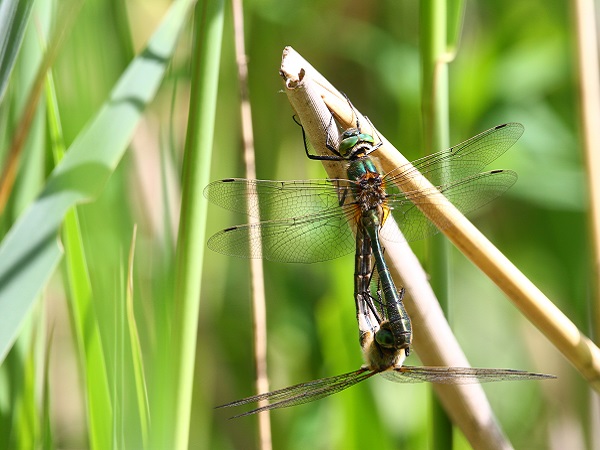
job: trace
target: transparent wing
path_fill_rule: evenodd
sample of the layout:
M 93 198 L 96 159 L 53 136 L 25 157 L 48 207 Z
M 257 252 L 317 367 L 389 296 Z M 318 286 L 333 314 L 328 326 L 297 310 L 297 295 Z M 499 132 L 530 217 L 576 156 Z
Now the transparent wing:
M 275 261 L 296 262 L 313 262 L 336 258 L 352 251 L 352 236 L 346 220 L 356 215 L 357 206 L 351 195 L 352 180 L 307 180 L 285 181 L 226 179 L 210 183 L 203 193 L 211 202 L 233 211 L 249 214 L 262 220 L 261 224 L 231 227 L 216 234 L 209 241 L 209 248 L 228 255 L 248 257 L 264 257 Z M 514 183 L 516 175 L 509 171 L 494 171 L 468 177 L 453 183 L 441 183 L 441 180 L 455 180 L 475 173 L 508 149 L 522 134 L 523 126 L 514 122 L 493 128 L 450 149 L 417 160 L 412 164 L 398 168 L 387 174 L 385 180 L 389 206 L 404 235 L 383 228 L 382 236 L 391 240 L 417 240 L 435 233 L 437 229 L 414 204 L 423 205 L 431 214 L 441 216 L 434 205 L 421 190 L 405 194 L 396 186 L 419 171 L 429 178 L 462 212 L 466 213 L 478 208 L 500 195 Z M 264 247 L 260 248 L 258 236 L 262 236 Z M 442 224 L 442 229 L 452 224 Z
M 256 224 L 231 227 L 219 232 L 209 239 L 208 246 L 213 250 L 227 255 L 250 258 L 265 258 L 273 261 L 310 263 L 336 258 L 352 252 L 354 239 L 347 221 L 355 215 L 356 206 L 348 189 L 350 181 L 346 180 L 299 182 L 278 182 L 255 180 L 216 181 L 207 187 L 208 198 L 223 206 L 235 211 L 245 210 L 245 197 L 249 189 L 260 193 L 260 217 L 273 219 Z M 428 194 L 439 189 L 425 190 L 403 193 L 393 185 L 386 184 L 387 202 L 402 234 L 393 228 L 384 226 L 381 233 L 384 238 L 394 241 L 406 240 L 411 241 L 421 239 L 436 233 L 438 229 L 415 204 L 421 205 L 433 216 L 437 216 L 443 228 L 450 227 L 450 223 L 443 223 L 440 205 L 429 199 Z M 511 171 L 492 171 L 478 174 L 439 188 L 449 201 L 465 214 L 477 209 L 504 193 L 516 181 L 517 175 Z M 308 212 L 312 214 L 294 217 L 287 214 Z M 278 193 L 276 186 L 284 186 Z M 340 202 L 346 204 L 339 208 Z M 310 186 L 309 192 L 304 191 Z
M 339 257 L 349 253 L 355 249 L 354 236 L 348 224 L 346 213 L 347 207 L 341 208 L 337 207 L 331 211 L 302 217 L 268 221 L 231 227 L 221 231 L 211 237 L 208 242 L 208 248 L 225 255 L 249 258 L 265 258 L 272 261 L 283 262 L 309 263 L 323 261 Z
M 372 376 L 376 373 L 365 368 L 362 368 L 356 371 L 336 376 L 316 380 L 296 385 L 275 391 L 246 398 L 216 407 L 220 408 L 239 406 L 263 400 L 268 400 L 270 404 L 233 417 L 240 417 L 249 415 L 268 410 L 293 406 L 306 403 L 329 396 L 348 388 Z
M 351 197 L 349 187 L 352 182 L 348 180 L 301 180 L 281 181 L 238 179 L 231 178 L 212 182 L 204 190 L 205 197 L 213 203 L 226 209 L 259 218 L 263 220 L 273 220 L 311 215 L 338 207 Z M 250 210 L 246 207 L 248 199 L 250 199 Z
M 435 186 L 448 184 L 452 181 L 472 175 L 480 171 L 512 146 L 523 133 L 524 127 L 518 123 L 507 123 L 487 130 L 451 148 L 429 155 L 397 168 L 386 174 L 387 182 L 401 185 L 407 179 L 414 177 L 417 171 L 429 179 Z
M 430 193 L 440 192 L 463 213 L 467 214 L 485 205 L 502 194 L 515 183 L 517 176 L 515 172 L 509 171 L 497 170 L 477 174 L 448 185 L 429 189 L 404 193 L 396 189 L 386 189 L 388 193 L 388 204 L 402 234 L 398 234 L 395 228 L 384 226 L 381 233 L 384 238 L 393 241 L 412 241 L 421 239 L 436 233 L 440 229 L 449 228 L 452 224 L 443 220 L 443 207 L 441 203 L 427 198 Z M 417 204 L 440 223 L 440 228 L 436 227 L 426 216 Z
M 437 367 L 429 366 L 425 367 L 411 366 L 400 366 L 388 371 L 380 372 L 383 377 L 391 381 L 401 383 L 409 383 L 428 382 L 444 384 L 468 384 L 484 382 L 551 379 L 556 377 L 552 375 L 509 369 L 479 368 L 449 367 Z

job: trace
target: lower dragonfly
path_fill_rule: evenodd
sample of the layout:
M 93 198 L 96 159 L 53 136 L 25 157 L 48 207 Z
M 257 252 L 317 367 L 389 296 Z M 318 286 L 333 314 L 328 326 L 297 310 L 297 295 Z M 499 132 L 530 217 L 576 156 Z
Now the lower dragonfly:
M 367 329 L 361 332 L 361 345 L 365 364 L 357 370 L 339 375 L 315 380 L 299 384 L 282 389 L 245 398 L 217 407 L 222 408 L 235 407 L 266 400 L 268 404 L 234 416 L 232 418 L 242 417 L 265 411 L 304 404 L 326 397 L 346 389 L 377 374 L 381 374 L 385 379 L 400 383 L 412 383 L 427 382 L 445 384 L 464 384 L 486 382 L 553 379 L 553 375 L 510 369 L 457 367 L 413 366 L 402 366 L 407 354 L 406 341 L 411 339 L 410 323 L 402 302 L 404 288 L 394 296 L 382 297 L 379 290 L 374 295 L 368 290 L 361 292 L 366 303 L 373 302 L 368 306 L 373 315 L 380 317 L 381 323 L 371 329 Z M 408 337 L 406 330 L 393 324 L 400 318 L 408 321 Z M 397 303 L 387 303 L 389 297 L 397 299 Z

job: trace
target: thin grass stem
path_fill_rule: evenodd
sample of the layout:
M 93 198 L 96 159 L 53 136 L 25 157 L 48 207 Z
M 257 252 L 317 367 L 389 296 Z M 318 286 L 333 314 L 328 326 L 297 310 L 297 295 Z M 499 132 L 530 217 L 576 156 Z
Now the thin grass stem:
M 244 40 L 243 9 L 242 0 L 232 0 L 234 27 L 235 48 L 240 90 L 240 112 L 241 116 L 246 178 L 255 180 L 256 174 L 254 139 L 252 128 L 252 116 L 249 98 L 247 59 Z M 269 392 L 269 387 L 267 367 L 267 342 L 266 309 L 263 262 L 261 258 L 252 258 L 250 262 L 254 339 L 256 382 L 257 394 Z M 258 414 L 259 429 L 260 450 L 271 450 L 272 446 L 270 416 L 270 411 L 265 411 Z M 259 223 L 259 218 L 249 212 L 259 210 L 258 199 L 251 197 L 248 200 L 248 207 L 250 223 Z M 259 407 L 265 406 L 269 403 L 265 400 L 259 402 Z M 260 243 L 260 234 L 255 241 Z

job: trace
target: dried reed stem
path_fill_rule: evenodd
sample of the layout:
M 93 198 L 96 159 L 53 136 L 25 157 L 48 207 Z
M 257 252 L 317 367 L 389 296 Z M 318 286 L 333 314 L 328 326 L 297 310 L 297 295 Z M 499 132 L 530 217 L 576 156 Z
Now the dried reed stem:
M 580 102 L 584 151 L 587 159 L 588 180 L 590 196 L 591 228 L 594 247 L 593 257 L 594 265 L 593 269 L 595 284 L 600 280 L 600 178 L 597 173 L 600 166 L 600 106 L 600 80 L 597 39 L 597 33 L 593 0 L 577 0 L 575 4 L 576 8 L 579 74 L 580 80 Z M 596 318 L 594 325 L 596 335 L 600 335 L 600 288 L 596 285 L 594 289 Z
M 254 143 L 252 128 L 252 118 L 248 92 L 248 79 L 247 60 L 244 41 L 243 14 L 242 0 L 232 0 L 234 24 L 235 46 L 241 100 L 240 102 L 246 178 L 251 179 L 256 179 L 256 173 Z M 267 368 L 267 347 L 266 310 L 263 263 L 261 258 L 250 259 L 250 267 L 251 275 L 255 360 L 257 393 L 269 392 L 269 387 Z M 271 450 L 272 446 L 270 418 L 270 411 L 259 412 L 259 431 L 260 449 L 265 450 Z M 258 211 L 259 207 L 257 198 L 250 197 L 248 201 L 248 211 Z M 249 213 L 250 223 L 259 223 L 259 218 Z M 259 407 L 267 405 L 267 400 L 259 401 Z M 257 232 L 256 241 L 260 243 L 260 232 Z
M 595 3 L 593 0 L 578 0 L 574 2 L 577 36 L 577 44 L 579 71 L 580 105 L 581 111 L 582 133 L 584 152 L 587 160 L 588 188 L 590 195 L 590 227 L 593 245 L 593 257 L 592 284 L 594 317 L 592 322 L 595 342 L 599 343 L 600 338 L 600 182 L 598 171 L 600 167 L 600 103 L 600 81 Z M 597 423 L 600 400 L 597 394 L 591 396 L 591 424 Z M 590 426 L 592 447 L 597 448 L 600 444 L 600 432 L 596 426 Z

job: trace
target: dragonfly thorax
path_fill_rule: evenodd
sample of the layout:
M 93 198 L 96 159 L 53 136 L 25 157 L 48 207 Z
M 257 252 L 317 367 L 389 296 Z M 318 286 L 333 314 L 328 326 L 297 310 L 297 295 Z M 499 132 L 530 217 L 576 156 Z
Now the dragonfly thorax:
M 383 181 L 380 175 L 367 172 L 359 181 L 358 179 L 357 188 L 355 194 L 355 198 L 363 212 L 377 208 L 385 202 L 386 198 L 386 194 L 383 188 Z
M 348 178 L 353 181 L 352 187 L 353 197 L 363 213 L 377 208 L 384 203 L 387 199 L 384 180 L 373 163 L 369 158 L 365 158 L 351 162 L 347 170 Z

